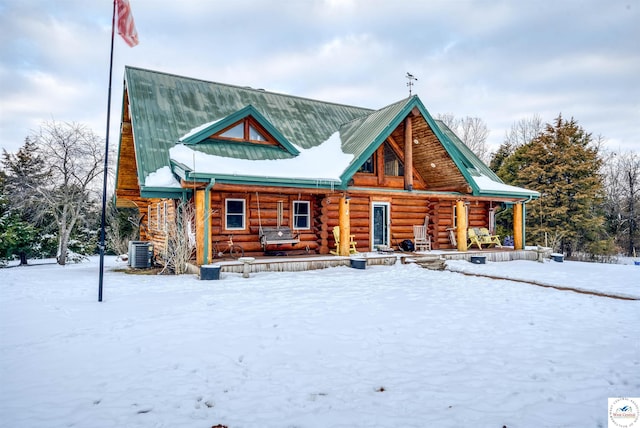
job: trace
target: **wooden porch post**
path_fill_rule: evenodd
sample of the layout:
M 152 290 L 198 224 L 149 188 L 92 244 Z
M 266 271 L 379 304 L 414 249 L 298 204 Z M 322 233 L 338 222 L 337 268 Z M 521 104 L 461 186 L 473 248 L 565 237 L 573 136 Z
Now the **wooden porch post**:
M 350 253 L 350 203 L 346 196 L 342 196 L 340 199 L 339 212 L 340 241 L 338 252 L 340 256 L 348 256 Z
M 412 125 L 411 116 L 409 116 L 405 119 L 404 126 L 404 133 L 405 137 L 404 142 L 404 188 L 409 191 L 413 190 L 413 161 L 412 148 L 413 140 Z
M 207 191 L 200 189 L 195 191 L 195 217 L 196 239 L 196 260 L 198 265 L 205 264 L 205 259 L 207 263 L 211 260 L 210 230 L 210 216 L 207 215 L 208 211 L 205 206 L 208 199 L 206 196 Z M 205 235 L 205 228 L 208 233 Z M 207 243 L 205 246 L 205 239 Z
M 467 222 L 465 205 L 464 201 L 458 200 L 460 201 L 456 201 L 456 216 L 457 220 L 456 229 L 456 233 L 457 247 L 458 251 L 468 251 L 467 242 L 467 233 L 466 226 Z
M 514 249 L 519 250 L 524 249 L 523 234 L 523 203 L 515 203 L 513 207 L 513 217 Z

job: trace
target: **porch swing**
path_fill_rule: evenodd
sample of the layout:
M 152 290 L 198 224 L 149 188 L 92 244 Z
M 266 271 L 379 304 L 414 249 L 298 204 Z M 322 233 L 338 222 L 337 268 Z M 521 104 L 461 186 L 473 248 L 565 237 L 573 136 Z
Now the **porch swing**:
M 258 192 L 256 192 L 256 200 L 258 209 L 259 225 L 259 237 L 264 252 L 267 252 L 267 246 L 272 245 L 277 245 L 290 244 L 294 245 L 300 242 L 299 234 L 294 234 L 290 227 L 284 226 L 281 225 L 282 215 L 282 205 L 278 202 L 277 223 L 277 227 L 263 227 L 261 221 L 261 212 Z

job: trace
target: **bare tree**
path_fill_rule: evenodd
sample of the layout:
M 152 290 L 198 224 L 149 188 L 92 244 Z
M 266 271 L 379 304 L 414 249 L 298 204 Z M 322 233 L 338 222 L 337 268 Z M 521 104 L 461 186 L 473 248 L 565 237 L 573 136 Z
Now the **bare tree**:
M 528 143 L 538 136 L 544 129 L 544 124 L 541 118 L 538 114 L 535 114 L 528 118 L 524 118 L 512 124 L 510 130 L 505 133 L 504 143 L 510 145 L 514 150 L 523 145 Z
M 544 125 L 541 118 L 538 114 L 534 114 L 532 117 L 520 119 L 511 126 L 510 130 L 505 133 L 505 137 L 503 142 L 496 151 L 491 155 L 491 159 L 489 165 L 493 171 L 498 172 L 504 161 L 516 151 L 520 147 L 529 143 L 544 131 Z
M 443 122 L 458 136 L 469 149 L 485 163 L 489 161 L 489 155 L 487 144 L 487 140 L 489 133 L 486 123 L 480 117 L 472 117 L 468 116 L 461 119 L 457 118 L 451 113 L 440 114 L 436 117 Z
M 605 158 L 602 172 L 605 182 L 605 205 L 609 229 L 615 235 L 618 245 L 624 248 L 627 255 L 633 256 L 636 251 L 636 246 L 639 239 L 638 234 L 638 223 L 640 219 L 640 155 L 634 152 L 609 152 Z
M 138 239 L 141 220 L 141 217 L 138 210 L 130 208 L 126 209 L 117 209 L 114 203 L 110 203 L 107 207 L 106 215 L 107 219 L 106 240 L 107 247 L 113 251 L 118 255 L 126 254 L 128 250 L 129 241 Z
M 195 235 L 191 232 L 194 230 L 195 212 L 193 204 L 183 201 L 177 205 L 176 210 L 175 221 L 167 222 L 167 239 L 164 252 L 162 256 L 164 260 L 165 264 L 163 271 L 168 270 L 176 274 L 186 274 L 188 262 L 192 259 L 195 248 Z
M 40 156 L 44 163 L 43 168 L 47 179 L 36 183 L 26 182 L 32 198 L 38 202 L 37 216 L 52 215 L 55 220 L 58 231 L 58 243 L 57 260 L 60 265 L 66 264 L 69 240 L 72 232 L 84 215 L 98 200 L 100 188 L 98 179 L 103 172 L 104 152 L 103 140 L 82 124 L 50 121 L 44 123 L 30 139 L 34 142 L 36 154 Z

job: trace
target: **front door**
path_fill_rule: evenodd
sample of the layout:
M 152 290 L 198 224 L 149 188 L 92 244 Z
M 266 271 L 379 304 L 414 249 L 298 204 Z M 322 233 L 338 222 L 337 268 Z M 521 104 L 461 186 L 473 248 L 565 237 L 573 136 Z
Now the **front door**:
M 371 249 L 376 250 L 379 246 L 388 247 L 390 242 L 390 207 L 389 203 L 383 202 L 372 202 L 371 229 Z

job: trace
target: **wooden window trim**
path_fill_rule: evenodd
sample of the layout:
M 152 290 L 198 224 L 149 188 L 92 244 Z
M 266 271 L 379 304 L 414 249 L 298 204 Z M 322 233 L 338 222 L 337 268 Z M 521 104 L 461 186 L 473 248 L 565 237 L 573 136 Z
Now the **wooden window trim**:
M 214 134 L 213 138 L 221 140 L 239 142 L 248 142 L 254 144 L 259 144 L 275 146 L 279 146 L 278 142 L 274 140 L 272 136 L 254 119 L 250 117 L 246 117 L 240 121 L 234 123 L 215 134 Z M 234 138 L 223 136 L 224 133 L 240 124 L 241 122 L 243 125 L 243 138 Z M 253 140 L 249 138 L 250 134 L 250 126 L 253 126 L 266 140 Z
M 168 218 L 167 220 L 168 212 L 168 203 L 169 202 L 165 201 L 163 203 L 163 231 L 166 233 L 168 229 Z
M 158 231 L 162 230 L 161 229 L 161 211 L 160 206 L 162 205 L 158 202 L 157 204 L 156 202 L 156 226 L 155 230 Z
M 360 168 L 357 172 L 358 174 L 362 174 L 368 176 L 372 176 L 376 175 L 377 171 L 377 149 L 367 160 L 371 159 L 371 163 L 373 171 L 371 172 L 361 171 Z

